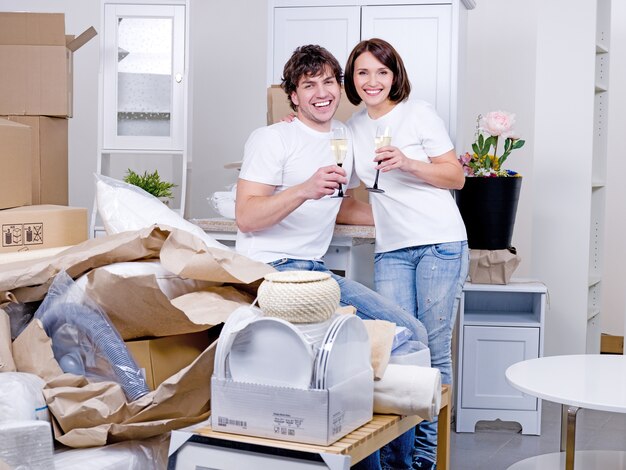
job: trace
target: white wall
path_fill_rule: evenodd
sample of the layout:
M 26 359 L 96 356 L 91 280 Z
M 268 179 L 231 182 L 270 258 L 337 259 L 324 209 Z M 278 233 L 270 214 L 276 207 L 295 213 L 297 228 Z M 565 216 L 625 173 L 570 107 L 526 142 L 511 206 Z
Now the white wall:
M 601 325 L 604 332 L 616 335 L 624 335 L 626 308 L 626 248 L 623 243 L 626 233 L 626 220 L 624 208 L 626 201 L 626 186 L 623 179 L 626 174 L 626 158 L 624 158 L 624 126 L 626 122 L 626 53 L 626 3 L 622 0 L 612 0 L 612 9 L 609 80 L 610 92 L 608 142 L 607 188 L 605 253 L 604 274 L 603 305 L 606 306 Z
M 464 135 L 460 142 L 466 142 L 466 148 L 456 148 L 459 153 L 471 150 L 470 146 L 474 139 L 476 115 L 498 110 L 516 113 L 516 130 L 527 143 L 523 148 L 513 151 L 505 163 L 506 168 L 522 173 L 523 180 L 512 243 L 517 249 L 522 261 L 514 276 L 529 277 L 531 270 L 531 242 L 533 166 L 534 118 L 535 112 L 534 105 L 535 81 L 529 78 L 535 75 L 537 15 L 538 0 L 479 0 L 475 9 L 468 12 L 467 61 L 464 82 L 464 100 L 462 108 L 464 124 Z
M 224 189 L 226 185 L 235 183 L 238 175 L 236 170 L 222 168 L 225 163 L 242 160 L 244 144 L 251 131 L 266 124 L 266 95 L 267 5 L 265 0 L 222 0 L 216 1 L 192 0 L 191 13 L 192 118 L 192 156 L 190 190 L 190 198 L 187 211 L 188 217 L 213 217 L 217 216 L 206 200 L 213 192 Z

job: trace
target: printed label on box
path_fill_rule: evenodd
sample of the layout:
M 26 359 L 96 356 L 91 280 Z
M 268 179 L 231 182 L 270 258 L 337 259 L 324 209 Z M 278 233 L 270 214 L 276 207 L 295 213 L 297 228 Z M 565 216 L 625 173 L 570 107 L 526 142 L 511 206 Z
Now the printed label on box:
M 242 429 L 247 429 L 247 422 L 243 420 L 234 420 L 226 417 L 220 416 L 218 418 L 218 426 L 232 426 L 239 427 Z
M 273 413 L 274 418 L 273 423 L 273 429 L 275 434 L 291 436 L 295 436 L 297 431 L 303 429 L 303 425 L 304 419 L 302 418 L 292 417 L 291 415 L 280 413 Z
M 8 247 L 38 245 L 43 244 L 43 223 L 27 223 L 23 224 L 6 224 L 2 225 L 2 247 Z
M 340 433 L 342 429 L 342 425 L 344 421 L 345 413 L 346 412 L 340 411 L 339 411 L 332 416 L 332 424 L 331 433 L 334 435 Z

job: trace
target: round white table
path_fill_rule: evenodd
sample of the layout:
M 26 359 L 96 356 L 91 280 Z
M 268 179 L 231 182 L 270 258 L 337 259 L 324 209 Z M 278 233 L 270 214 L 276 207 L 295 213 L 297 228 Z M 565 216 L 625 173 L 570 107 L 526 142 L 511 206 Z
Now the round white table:
M 575 456 L 579 465 L 575 468 L 586 469 L 626 469 L 626 452 L 612 451 L 588 451 L 575 453 L 575 444 L 576 414 L 580 408 L 585 408 L 613 412 L 626 413 L 626 357 L 621 355 L 569 355 L 544 357 L 520 362 L 512 365 L 506 371 L 506 380 L 514 387 L 530 395 L 550 401 L 562 404 L 561 450 L 566 454 L 558 453 L 537 456 L 514 464 L 509 470 L 560 468 L 574 470 Z

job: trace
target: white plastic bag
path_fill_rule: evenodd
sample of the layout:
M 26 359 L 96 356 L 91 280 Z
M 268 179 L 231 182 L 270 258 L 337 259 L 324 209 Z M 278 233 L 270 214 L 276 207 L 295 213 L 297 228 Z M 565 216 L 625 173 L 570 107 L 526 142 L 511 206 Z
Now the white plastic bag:
M 98 212 L 102 220 L 107 234 L 114 234 L 127 231 L 137 230 L 157 224 L 175 228 L 189 232 L 203 240 L 207 247 L 228 250 L 232 250 L 207 234 L 198 226 L 186 220 L 174 211 L 169 208 L 157 198 L 138 187 L 106 176 L 96 174 L 96 197 Z

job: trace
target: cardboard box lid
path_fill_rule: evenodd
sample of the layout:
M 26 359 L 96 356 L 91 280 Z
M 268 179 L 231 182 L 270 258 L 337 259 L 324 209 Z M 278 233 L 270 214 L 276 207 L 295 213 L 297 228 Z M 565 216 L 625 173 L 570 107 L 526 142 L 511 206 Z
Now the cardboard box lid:
M 41 13 L 19 12 L 2 12 L 0 15 L 0 45 L 50 45 L 65 46 L 65 18 L 63 13 Z
M 66 37 L 66 46 L 71 52 L 75 52 L 77 50 L 97 35 L 97 32 L 93 26 L 91 26 L 77 37 L 69 36 Z

